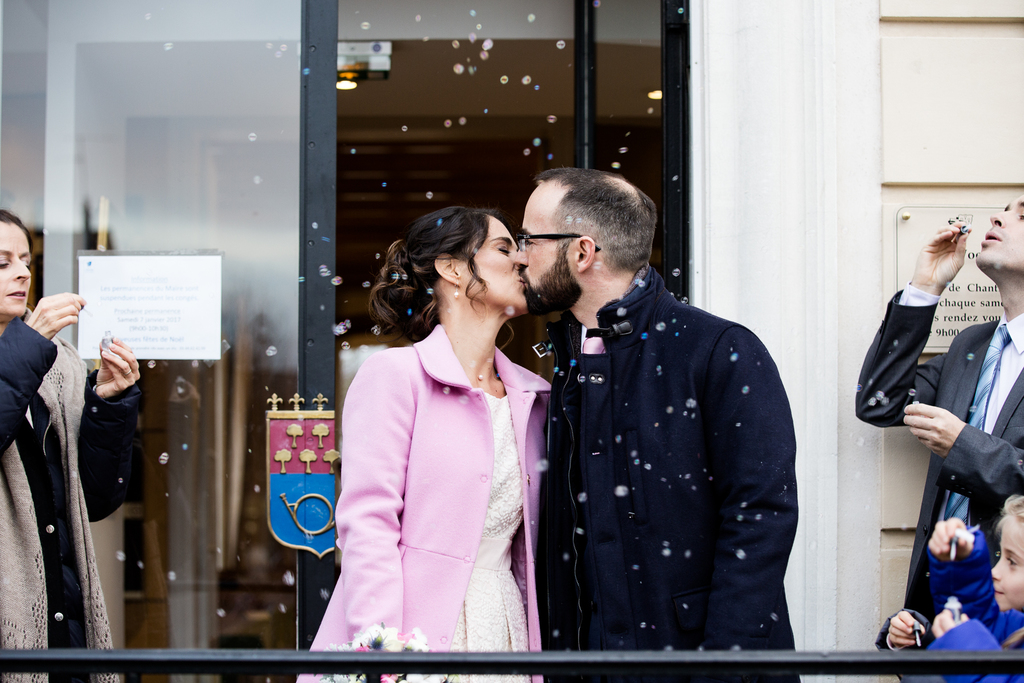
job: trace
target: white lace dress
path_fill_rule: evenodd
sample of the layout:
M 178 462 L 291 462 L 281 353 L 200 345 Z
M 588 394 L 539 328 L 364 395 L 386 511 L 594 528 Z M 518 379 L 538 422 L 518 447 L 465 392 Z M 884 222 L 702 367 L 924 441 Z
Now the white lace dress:
M 451 651 L 529 651 L 527 623 L 522 594 L 511 571 L 511 541 L 523 520 L 522 476 L 509 405 L 507 397 L 499 399 L 485 393 L 491 413 L 495 447 L 495 455 L 489 503 L 480 548 L 453 639 Z M 470 683 L 527 683 L 530 677 L 513 675 L 475 675 L 459 677 Z

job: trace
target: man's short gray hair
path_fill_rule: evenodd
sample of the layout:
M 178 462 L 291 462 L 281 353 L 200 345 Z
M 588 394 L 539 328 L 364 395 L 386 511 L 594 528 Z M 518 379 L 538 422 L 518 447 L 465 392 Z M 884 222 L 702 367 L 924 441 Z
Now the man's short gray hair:
M 565 167 L 543 171 L 535 177 L 536 183 L 553 182 L 567 189 L 552 217 L 561 232 L 588 234 L 601 247 L 605 262 L 612 270 L 634 272 L 649 262 L 657 220 L 657 210 L 653 201 L 637 187 L 619 175 L 597 170 Z

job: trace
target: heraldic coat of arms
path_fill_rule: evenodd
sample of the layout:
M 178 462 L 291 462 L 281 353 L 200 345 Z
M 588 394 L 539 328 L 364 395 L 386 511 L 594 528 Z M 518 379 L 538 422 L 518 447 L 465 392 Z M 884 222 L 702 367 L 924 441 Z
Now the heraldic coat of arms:
M 312 400 L 316 410 L 300 410 L 304 400 L 297 393 L 289 400 L 294 410 L 279 410 L 278 405 L 284 402 L 276 393 L 267 401 L 272 408 L 266 412 L 268 524 L 275 539 L 283 545 L 308 551 L 320 557 L 335 549 L 334 517 L 335 473 L 340 465 L 339 452 L 336 448 L 334 410 L 323 410 L 327 400 L 321 394 Z

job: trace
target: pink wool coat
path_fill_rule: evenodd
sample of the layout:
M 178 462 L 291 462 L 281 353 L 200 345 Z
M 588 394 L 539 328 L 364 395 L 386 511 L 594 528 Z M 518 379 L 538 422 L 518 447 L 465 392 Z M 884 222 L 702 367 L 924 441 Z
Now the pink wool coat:
M 482 390 L 471 387 L 443 328 L 439 324 L 427 338 L 410 348 L 387 349 L 368 358 L 356 374 L 346 397 L 342 419 L 341 489 L 336 516 L 342 572 L 312 647 L 313 651 L 350 641 L 356 632 L 379 622 L 407 633 L 417 626 L 426 636 L 432 651 L 449 650 L 479 547 L 490 495 L 494 445 L 489 408 Z M 538 603 L 534 578 L 541 477 L 545 446 L 544 427 L 550 385 L 540 377 L 516 365 L 496 349 L 494 363 L 507 392 L 518 447 L 523 486 L 524 521 L 512 544 L 512 570 L 524 597 L 531 650 L 540 651 Z

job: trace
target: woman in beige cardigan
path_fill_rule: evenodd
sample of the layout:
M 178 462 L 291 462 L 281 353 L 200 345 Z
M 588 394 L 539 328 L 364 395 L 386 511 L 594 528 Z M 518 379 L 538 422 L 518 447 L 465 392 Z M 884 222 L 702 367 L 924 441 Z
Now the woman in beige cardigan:
M 87 377 L 84 363 L 72 346 L 54 335 L 76 321 L 85 301 L 73 292 L 42 298 L 33 312 L 25 308 L 30 285 L 31 235 L 16 215 L 0 209 L 0 645 L 4 648 L 111 647 L 110 631 L 97 572 L 88 522 L 106 517 L 122 503 L 127 488 L 140 393 L 135 384 L 139 377 L 138 363 L 129 347 L 116 340 L 101 351 L 101 368 Z M 45 675 L 4 675 L 4 683 L 16 679 L 45 680 Z M 85 675 L 51 676 L 50 681 L 88 679 Z

